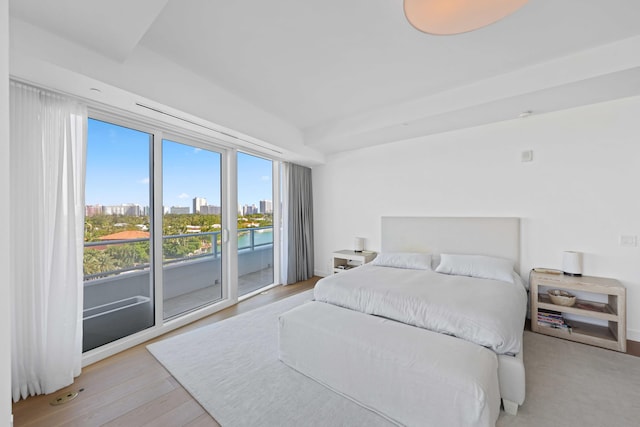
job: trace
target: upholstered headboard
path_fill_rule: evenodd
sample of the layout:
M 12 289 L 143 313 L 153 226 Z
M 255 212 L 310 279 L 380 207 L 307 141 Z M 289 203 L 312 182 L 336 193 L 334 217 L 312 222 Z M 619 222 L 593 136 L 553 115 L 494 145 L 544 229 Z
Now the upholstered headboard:
M 382 217 L 381 248 L 383 252 L 429 252 L 435 254 L 447 253 L 488 255 L 501 257 L 512 260 L 518 273 L 520 269 L 520 218 L 484 217 Z

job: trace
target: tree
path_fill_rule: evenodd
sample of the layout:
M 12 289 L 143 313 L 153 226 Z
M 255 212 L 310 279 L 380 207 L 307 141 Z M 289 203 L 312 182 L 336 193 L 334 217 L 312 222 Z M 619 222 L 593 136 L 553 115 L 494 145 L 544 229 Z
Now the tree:
M 196 237 L 182 237 L 180 238 L 175 238 L 165 239 L 163 243 L 163 250 L 165 259 L 178 258 L 183 258 L 188 256 L 198 250 L 202 244 L 200 239 Z
M 105 252 L 114 260 L 115 267 L 118 269 L 123 269 L 133 267 L 140 264 L 145 264 L 149 262 L 148 241 L 141 244 L 139 243 L 110 246 Z M 143 245 L 146 244 L 146 252 Z
M 111 256 L 104 251 L 92 249 L 84 250 L 84 263 L 83 267 L 84 275 L 89 275 L 112 271 L 116 269 L 116 264 Z
M 149 241 L 110 246 L 105 250 L 85 248 L 84 265 L 84 274 L 96 274 L 149 263 L 150 259 Z M 85 242 L 99 242 L 100 237 L 120 231 L 131 230 L 139 230 L 141 225 L 145 225 L 149 230 L 150 226 L 149 216 L 97 215 L 85 218 Z M 202 232 L 219 232 L 222 221 L 221 215 L 181 214 L 166 214 L 162 216 L 163 228 L 163 236 L 173 236 L 187 234 L 187 225 L 200 226 Z M 163 238 L 163 250 L 165 259 L 177 259 L 186 257 L 204 250 L 209 250 L 209 236 L 189 236 L 177 238 Z M 257 223 L 259 227 L 271 226 L 273 222 L 272 214 L 253 214 L 238 220 L 238 228 L 250 228 L 247 223 Z M 215 244 L 220 247 L 221 234 L 217 233 Z

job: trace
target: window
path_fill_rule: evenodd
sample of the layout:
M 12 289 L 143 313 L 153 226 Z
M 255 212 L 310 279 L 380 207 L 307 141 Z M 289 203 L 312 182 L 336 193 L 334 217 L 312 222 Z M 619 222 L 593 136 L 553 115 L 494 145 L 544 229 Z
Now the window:
M 277 163 L 273 160 L 237 151 L 210 137 L 187 130 L 183 133 L 95 111 L 89 120 L 85 198 L 86 210 L 84 264 L 84 352 L 92 350 L 91 359 L 96 361 L 95 352 L 110 351 L 109 343 L 124 348 L 236 303 L 238 296 L 247 296 L 273 283 L 277 252 L 274 248 L 274 193 L 273 178 Z M 229 256 L 229 224 L 237 223 L 237 252 Z M 229 207 L 229 200 L 239 200 L 238 210 Z M 121 339 L 131 335 L 135 338 L 125 341 Z M 227 170 L 238 172 L 232 177 Z

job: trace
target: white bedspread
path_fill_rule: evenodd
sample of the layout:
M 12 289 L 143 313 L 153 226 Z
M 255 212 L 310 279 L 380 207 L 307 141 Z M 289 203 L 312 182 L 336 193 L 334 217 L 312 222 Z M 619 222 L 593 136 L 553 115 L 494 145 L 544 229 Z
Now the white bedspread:
M 314 295 L 316 300 L 366 313 L 384 317 L 437 332 L 448 334 L 490 348 L 499 354 L 516 354 L 520 352 L 527 302 L 526 290 L 520 285 L 493 280 L 441 274 L 428 270 L 414 270 L 366 265 L 321 279 L 315 286 Z

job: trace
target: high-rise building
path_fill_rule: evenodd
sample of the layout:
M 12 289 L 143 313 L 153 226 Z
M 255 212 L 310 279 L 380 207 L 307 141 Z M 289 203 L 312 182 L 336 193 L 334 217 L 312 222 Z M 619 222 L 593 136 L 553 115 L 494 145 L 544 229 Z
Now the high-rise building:
M 207 202 L 205 198 L 197 197 L 196 196 L 193 200 L 193 212 L 194 214 L 199 213 L 201 213 L 201 208 L 206 205 Z
M 143 209 L 140 205 L 129 203 L 130 204 L 112 205 L 101 206 L 101 212 L 98 212 L 96 208 L 99 204 L 93 207 L 89 206 L 86 207 L 86 212 L 87 216 L 90 216 L 99 214 L 110 215 L 138 216 L 143 216 Z M 93 213 L 90 215 L 89 212 Z
M 242 214 L 246 216 L 247 215 L 256 214 L 258 213 L 258 209 L 256 205 L 254 204 L 250 205 L 244 205 L 242 209 Z
M 170 209 L 170 213 L 173 214 L 188 214 L 190 213 L 190 209 L 188 206 L 184 207 L 176 206 L 172 206 Z
M 95 205 L 89 205 L 85 206 L 85 216 L 89 217 L 93 216 L 100 215 L 103 213 L 103 206 L 99 204 Z
M 142 207 L 139 205 L 131 203 L 127 203 L 129 204 L 124 204 L 122 205 L 123 211 L 123 215 L 130 216 L 141 216 L 142 214 Z
M 258 203 L 260 203 L 260 212 L 258 213 L 265 214 L 269 214 L 273 213 L 272 201 L 270 200 L 262 200 Z
M 208 205 L 204 206 L 201 206 L 200 211 L 201 214 L 206 215 L 204 214 L 213 215 L 218 215 L 222 212 L 220 206 Z

